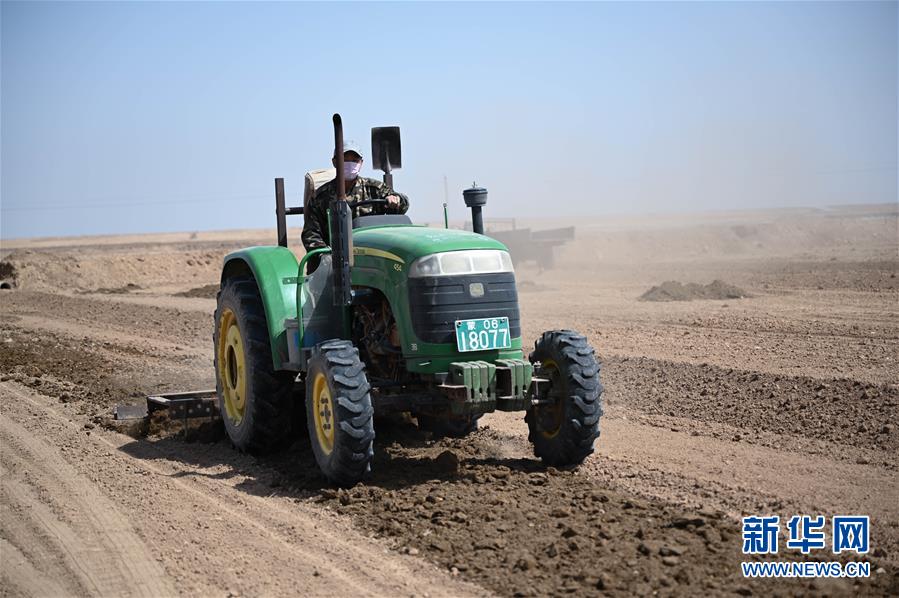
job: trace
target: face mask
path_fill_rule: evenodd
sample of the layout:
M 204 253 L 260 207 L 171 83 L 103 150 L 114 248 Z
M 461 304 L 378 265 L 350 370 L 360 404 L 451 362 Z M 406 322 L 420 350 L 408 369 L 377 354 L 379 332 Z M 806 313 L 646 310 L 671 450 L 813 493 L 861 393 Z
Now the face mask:
M 353 180 L 357 178 L 361 170 L 362 166 L 362 162 L 352 162 L 348 161 L 344 163 L 344 176 L 345 180 Z

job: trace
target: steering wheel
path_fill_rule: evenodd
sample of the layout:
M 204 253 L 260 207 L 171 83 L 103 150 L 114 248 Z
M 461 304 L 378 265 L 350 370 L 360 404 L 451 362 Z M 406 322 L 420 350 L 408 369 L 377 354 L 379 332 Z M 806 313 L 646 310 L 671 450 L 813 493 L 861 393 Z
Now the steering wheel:
M 369 199 L 367 200 L 360 201 L 352 205 L 353 208 L 355 208 L 366 205 L 383 204 L 387 203 L 387 199 Z
M 381 213 L 385 214 L 389 213 L 388 202 L 386 199 L 370 199 L 366 200 L 363 200 L 351 205 L 352 210 L 354 215 L 358 214 L 358 208 L 365 205 L 374 206 L 381 206 L 381 208 L 375 210 L 375 214 Z

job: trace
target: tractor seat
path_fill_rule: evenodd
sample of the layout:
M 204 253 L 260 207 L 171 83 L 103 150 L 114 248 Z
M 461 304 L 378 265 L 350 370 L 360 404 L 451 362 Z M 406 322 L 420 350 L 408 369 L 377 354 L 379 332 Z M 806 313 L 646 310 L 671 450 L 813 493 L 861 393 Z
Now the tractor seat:
M 305 176 L 304 195 L 304 205 L 309 205 L 318 190 L 326 183 L 334 179 L 337 171 L 333 168 L 326 168 L 307 172 Z
M 352 224 L 352 229 L 377 226 L 402 225 L 412 225 L 411 219 L 406 214 L 387 214 L 385 215 L 367 215 L 354 218 Z

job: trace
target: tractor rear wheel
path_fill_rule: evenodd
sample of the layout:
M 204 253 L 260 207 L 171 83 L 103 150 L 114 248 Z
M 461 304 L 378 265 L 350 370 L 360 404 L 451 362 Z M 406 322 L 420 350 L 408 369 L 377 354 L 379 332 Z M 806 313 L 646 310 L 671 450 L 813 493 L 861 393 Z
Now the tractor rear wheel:
M 236 449 L 253 454 L 265 454 L 283 446 L 289 437 L 292 405 L 293 375 L 274 371 L 265 312 L 255 280 L 249 277 L 235 277 L 226 280 L 218 295 L 214 334 L 216 382 L 220 410 L 227 434 Z
M 462 438 L 467 436 L 478 429 L 478 421 L 482 415 L 481 414 L 458 417 L 438 417 L 426 415 L 420 415 L 416 417 L 420 429 L 431 433 L 435 439 L 444 437 L 455 438 Z
M 584 336 L 569 330 L 545 332 L 535 344 L 535 348 L 528 358 L 533 363 L 540 363 L 534 375 L 549 379 L 549 390 L 544 396 L 551 399 L 552 403 L 534 406 L 527 411 L 525 419 L 529 428 L 529 439 L 533 445 L 535 454 L 548 466 L 564 467 L 581 464 L 593 451 L 594 440 L 599 436 L 599 420 L 602 414 L 602 387 L 599 376 L 600 366 L 595 357 L 595 352 Z
M 373 447 L 374 433 L 373 418 L 374 412 L 364 365 L 357 350 L 349 340 L 329 340 L 316 346 L 309 361 L 306 382 L 306 416 L 310 439 L 316 461 L 326 478 L 335 485 L 347 487 L 357 484 L 369 471 L 374 452 Z

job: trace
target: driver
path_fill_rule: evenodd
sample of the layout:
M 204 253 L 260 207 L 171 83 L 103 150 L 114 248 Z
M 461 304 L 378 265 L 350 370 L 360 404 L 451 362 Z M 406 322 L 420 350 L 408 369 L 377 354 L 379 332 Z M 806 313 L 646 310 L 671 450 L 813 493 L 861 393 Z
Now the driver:
M 344 174 L 346 199 L 354 218 L 359 216 L 383 213 L 394 214 L 405 214 L 409 204 L 406 196 L 391 189 L 384 183 L 375 179 L 359 176 L 364 161 L 358 145 L 351 141 L 346 141 L 343 146 L 344 154 Z M 337 198 L 337 178 L 321 186 L 304 210 L 304 225 L 301 239 L 307 251 L 328 246 L 330 240 L 327 211 L 332 201 Z M 312 272 L 318 266 L 319 256 L 313 256 L 308 263 L 307 273 Z M 357 203 L 372 199 L 385 199 L 386 203 L 369 204 L 356 207 Z M 336 168 L 336 154 L 331 160 Z

